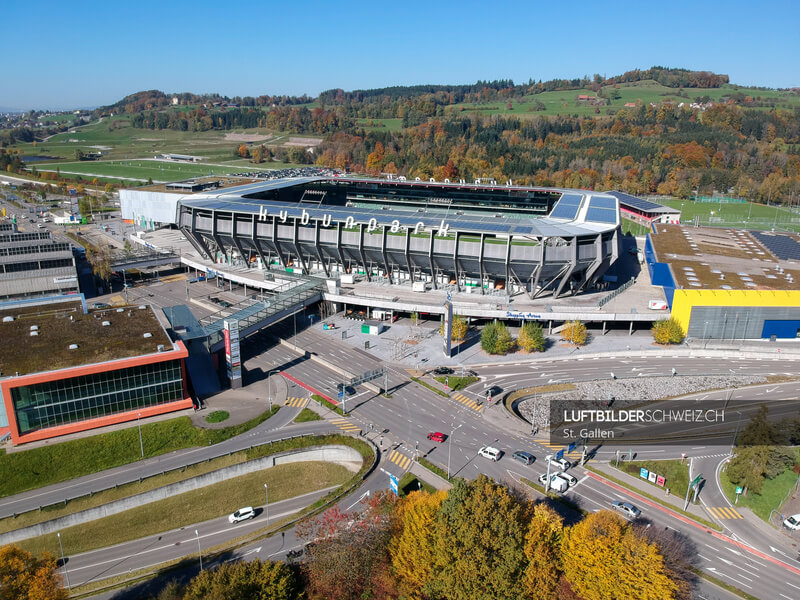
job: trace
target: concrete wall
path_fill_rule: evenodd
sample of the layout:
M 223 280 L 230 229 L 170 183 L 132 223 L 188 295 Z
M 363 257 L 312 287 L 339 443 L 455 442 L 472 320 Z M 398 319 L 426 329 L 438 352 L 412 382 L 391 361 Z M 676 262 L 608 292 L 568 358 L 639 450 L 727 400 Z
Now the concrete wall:
M 58 531 L 62 529 L 120 513 L 141 506 L 254 472 L 267 469 L 279 464 L 310 461 L 323 461 L 342 465 L 352 472 L 356 472 L 361 468 L 363 461 L 361 454 L 351 447 L 342 445 L 325 446 L 291 451 L 262 458 L 217 470 L 194 478 L 172 484 L 70 515 L 6 533 L 0 535 L 0 546 Z M 232 511 L 239 507 L 232 507 Z

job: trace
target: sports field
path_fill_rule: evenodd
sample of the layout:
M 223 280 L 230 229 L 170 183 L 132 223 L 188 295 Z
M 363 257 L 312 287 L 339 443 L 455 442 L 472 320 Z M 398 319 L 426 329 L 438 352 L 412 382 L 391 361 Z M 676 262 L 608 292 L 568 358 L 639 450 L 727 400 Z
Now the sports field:
M 658 199 L 654 201 L 669 207 L 681 210 L 681 222 L 686 223 L 699 216 L 700 225 L 723 226 L 764 230 L 773 229 L 777 231 L 787 231 L 800 232 L 800 213 L 795 212 L 800 209 L 790 210 L 786 207 L 770 206 L 754 203 L 731 204 L 719 203 L 702 203 L 679 199 L 667 200 Z

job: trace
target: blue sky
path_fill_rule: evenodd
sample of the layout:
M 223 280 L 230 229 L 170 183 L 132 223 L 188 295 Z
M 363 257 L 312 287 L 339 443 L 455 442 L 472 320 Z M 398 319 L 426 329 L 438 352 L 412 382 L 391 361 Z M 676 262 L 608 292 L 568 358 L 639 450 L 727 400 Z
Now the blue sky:
M 18 109 L 62 109 L 110 104 L 133 92 L 155 88 L 167 92 L 217 92 L 227 96 L 271 94 L 313 95 L 330 88 L 356 89 L 427 83 L 472 83 L 480 79 L 510 78 L 517 82 L 618 73 L 657 65 L 726 72 L 735 84 L 774 87 L 800 86 L 800 2 L 768 0 L 762 2 L 644 1 L 569 2 L 565 1 L 406 1 L 393 3 L 337 1 L 225 2 L 162 0 L 82 2 L 5 0 L 0 4 L 3 26 L 0 42 L 4 63 L 0 80 L 0 107 Z

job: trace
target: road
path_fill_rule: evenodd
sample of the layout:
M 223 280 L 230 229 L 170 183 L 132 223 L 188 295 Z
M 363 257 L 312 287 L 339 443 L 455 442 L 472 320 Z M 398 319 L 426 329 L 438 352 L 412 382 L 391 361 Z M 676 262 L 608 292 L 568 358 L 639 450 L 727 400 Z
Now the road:
M 800 364 L 789 360 L 723 362 L 713 358 L 656 358 L 651 356 L 617 361 L 610 359 L 549 361 L 476 367 L 482 382 L 446 399 L 410 381 L 404 372 L 391 366 L 391 399 L 358 387 L 349 400 L 347 417 L 329 415 L 326 421 L 289 425 L 290 410 L 284 410 L 255 430 L 217 446 L 186 450 L 0 501 L 0 510 L 7 513 L 63 499 L 138 473 L 155 472 L 294 433 L 333 431 L 361 432 L 374 441 L 381 451 L 381 468 L 399 477 L 409 469 L 417 453 L 451 473 L 471 479 L 481 472 L 500 482 L 517 485 L 522 477 L 535 481 L 546 469 L 543 458 L 553 450 L 528 434 L 499 425 L 476 401 L 486 385 L 500 385 L 508 390 L 557 380 L 603 378 L 624 368 L 654 376 L 669 376 L 673 367 L 681 374 L 728 374 L 732 364 L 738 373 L 798 375 Z M 626 500 L 638 506 L 651 526 L 672 528 L 685 534 L 693 546 L 693 562 L 704 571 L 759 598 L 800 598 L 800 564 L 788 551 L 770 552 L 770 532 L 757 531 L 743 537 L 728 530 L 720 534 L 611 482 L 601 480 L 578 467 L 573 472 L 580 482 L 566 494 L 587 511 L 607 509 L 613 500 Z M 279 368 L 289 377 L 334 398 L 342 376 L 278 343 L 270 333 L 261 333 L 242 343 L 246 370 Z M 107 563 L 92 558 L 98 554 L 71 557 L 67 567 L 80 565 L 86 580 L 155 563 L 163 556 L 189 556 L 194 554 L 192 528 L 172 534 L 177 543 L 167 548 L 156 540 L 141 540 L 123 549 Z M 297 333 L 297 343 L 352 371 L 369 370 L 379 363 L 367 353 L 342 344 L 333 332 L 306 330 Z M 281 539 L 263 540 L 240 549 L 232 556 L 278 558 L 299 545 L 290 533 Z M 198 525 L 201 545 L 212 546 L 253 524 L 242 524 L 232 528 L 218 520 Z M 378 470 L 358 489 L 340 502 L 343 509 L 357 508 L 359 497 L 387 487 L 387 476 Z M 699 468 L 707 469 L 701 455 L 716 465 L 731 447 L 692 447 Z M 682 448 L 640 444 L 634 449 L 638 455 L 662 458 L 678 457 Z M 770 398 L 798 397 L 796 381 L 768 386 Z M 481 458 L 477 449 L 490 443 L 507 453 L 498 463 Z M 525 466 L 509 459 L 515 449 L 526 449 L 538 458 L 532 466 Z M 697 598 L 727 598 L 727 593 L 700 583 Z M 432 431 L 442 431 L 449 437 L 442 443 L 430 442 L 425 435 Z M 694 394 L 695 399 L 725 399 L 725 392 Z M 616 450 L 601 447 L 596 460 L 609 460 Z M 297 385 L 287 395 L 312 394 Z M 767 391 L 757 387 L 747 393 L 756 398 Z

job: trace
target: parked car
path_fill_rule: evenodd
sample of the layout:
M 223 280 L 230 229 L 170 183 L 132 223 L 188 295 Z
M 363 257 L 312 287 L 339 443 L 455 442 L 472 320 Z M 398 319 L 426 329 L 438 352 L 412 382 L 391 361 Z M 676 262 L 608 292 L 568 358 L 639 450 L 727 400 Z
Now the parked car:
M 572 466 L 571 462 L 564 458 L 557 459 L 551 456 L 549 463 L 553 466 L 563 471 L 567 470 Z
M 442 442 L 446 439 L 446 435 L 444 433 L 440 432 L 432 432 L 427 435 L 428 439 L 432 441 L 441 443 Z
M 242 508 L 229 515 L 228 519 L 231 524 L 237 523 L 244 520 L 251 519 L 255 517 L 255 509 L 251 506 Z
M 519 450 L 512 453 L 512 458 L 526 465 L 530 465 L 535 461 L 535 457 L 531 454 L 524 451 Z
M 479 455 L 483 457 L 491 460 L 496 462 L 500 459 L 502 455 L 502 451 L 496 448 L 490 446 L 486 446 L 479 449 Z
M 559 492 L 564 492 L 568 489 L 569 485 L 568 481 L 559 476 L 559 474 L 551 474 L 550 479 L 550 485 L 546 486 L 547 475 L 546 473 L 539 476 L 538 480 L 540 484 L 552 490 Z
M 640 516 L 641 512 L 638 508 L 630 503 L 626 502 L 617 501 L 613 501 L 611 505 L 613 509 L 618 511 L 628 518 L 634 519 Z
M 449 375 L 453 374 L 453 369 L 448 367 L 438 367 L 433 370 L 434 375 L 440 376 Z
M 219 305 L 223 308 L 227 308 L 232 306 L 233 305 L 229 302 L 224 300 L 220 300 Z
M 492 386 L 486 390 L 486 394 L 487 400 L 496 399 L 502 394 L 503 390 L 500 386 Z
M 800 529 L 800 514 L 797 514 L 790 516 L 783 521 L 783 525 L 788 529 L 794 531 Z

